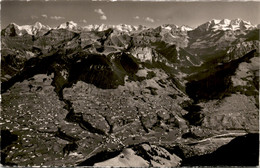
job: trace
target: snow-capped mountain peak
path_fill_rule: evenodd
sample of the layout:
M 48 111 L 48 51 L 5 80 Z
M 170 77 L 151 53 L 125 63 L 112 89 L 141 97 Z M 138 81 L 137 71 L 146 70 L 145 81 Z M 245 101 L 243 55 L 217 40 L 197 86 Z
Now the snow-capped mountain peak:
M 231 20 L 227 19 L 223 19 L 218 23 L 222 25 L 227 25 L 228 26 L 231 22 Z
M 243 20 L 239 18 L 231 20 L 231 25 L 237 25 L 241 23 L 242 21 L 243 23 Z
M 72 21 L 68 21 L 66 22 L 61 24 L 56 28 L 59 29 L 64 29 L 73 30 L 77 30 L 79 26 L 78 25 L 78 24 Z
M 142 26 L 136 26 L 124 24 L 112 25 L 107 25 L 103 24 L 99 25 L 92 25 L 94 24 L 82 27 L 84 29 L 82 30 L 91 31 L 103 31 L 108 29 L 111 28 L 120 32 L 128 32 L 128 33 L 133 31 L 140 30 L 144 29 L 146 27 Z
M 173 30 L 178 30 L 184 32 L 185 31 L 189 31 L 194 30 L 190 27 L 185 25 L 180 26 L 172 24 L 165 24 L 159 27 L 163 28 L 162 29 L 170 31 Z
M 190 31 L 194 29 L 190 27 L 185 25 L 183 25 L 179 28 L 181 28 L 181 31 Z
M 242 30 L 246 30 L 254 28 L 256 28 L 256 26 L 252 25 L 249 21 L 245 21 L 241 19 L 233 19 L 235 20 L 231 20 L 230 26 L 233 28 L 237 28 L 236 29 L 240 28 Z
M 41 29 L 52 29 L 47 25 L 43 25 L 42 23 L 38 22 L 36 22 L 33 26 L 35 26 L 33 27 L 40 30 Z
M 210 21 L 210 23 L 215 25 L 220 23 L 221 21 L 222 20 L 214 19 Z
M 51 29 L 51 27 L 47 25 L 43 25 L 42 23 L 38 22 L 36 22 L 32 27 L 34 33 L 36 33 L 41 30 L 47 31 Z
M 43 26 L 40 22 L 36 22 L 34 25 L 35 28 L 41 29 Z
M 95 24 L 90 24 L 92 25 L 89 25 L 82 27 L 83 30 L 88 31 L 103 31 L 108 29 L 109 27 L 107 25 L 103 24 L 99 25 Z
M 129 32 L 137 30 L 138 28 L 139 27 L 125 24 L 120 24 L 118 25 L 113 25 L 112 27 L 117 30 L 123 32 Z
M 226 19 L 221 19 L 223 20 L 215 19 L 211 20 L 199 26 L 195 29 L 185 25 L 179 26 L 172 24 L 165 24 L 158 27 L 154 30 L 171 33 L 182 32 L 184 33 L 190 31 L 196 31 L 194 33 L 200 34 L 206 31 L 210 33 L 220 31 L 235 31 L 239 30 L 244 31 L 256 29 L 258 25 L 253 25 L 249 22 L 239 18 L 234 20 Z M 95 24 L 82 27 L 76 23 L 72 21 L 67 22 L 63 23 L 52 29 L 66 29 L 72 31 L 103 31 L 111 28 L 118 32 L 122 32 L 129 33 L 144 30 L 148 28 L 144 26 L 136 26 L 124 24 L 112 25 L 107 25 L 103 24 L 99 25 L 95 25 Z M 53 28 L 45 25 L 39 22 L 34 23 L 36 24 L 30 25 L 24 25 L 20 26 L 15 23 L 9 24 L 3 33 L 7 35 L 11 34 L 14 36 L 21 36 L 25 34 L 34 35 L 45 33 Z
M 248 30 L 256 28 L 256 26 L 252 25 L 250 22 L 242 20 L 243 19 L 237 18 L 239 19 L 228 20 L 230 19 L 221 19 L 223 20 L 214 19 L 205 23 L 198 27 L 200 30 L 205 31 L 213 31 L 224 30 L 222 31 L 231 30 L 233 31 L 238 30 Z
M 101 24 L 98 29 L 98 31 L 103 31 L 108 29 L 108 26 L 104 24 Z
M 91 24 L 89 25 L 82 27 L 84 29 L 82 30 L 89 31 L 95 30 L 100 26 L 95 24 Z
M 23 34 L 35 35 L 41 31 L 44 31 L 45 32 L 51 29 L 49 26 L 46 26 L 40 23 L 41 22 L 37 22 L 33 25 L 23 25 L 19 26 L 18 24 L 14 23 L 9 24 L 5 30 L 9 32 L 9 33 L 13 32 L 12 33 L 17 35 L 20 36 L 25 35 Z

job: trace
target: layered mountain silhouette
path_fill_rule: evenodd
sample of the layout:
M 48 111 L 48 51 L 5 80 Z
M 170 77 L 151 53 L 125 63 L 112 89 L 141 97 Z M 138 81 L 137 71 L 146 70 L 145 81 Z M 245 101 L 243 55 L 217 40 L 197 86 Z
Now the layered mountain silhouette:
M 141 166 L 181 165 L 181 159 L 193 158 L 213 152 L 229 140 L 241 134 L 252 133 L 258 130 L 259 86 L 259 27 L 241 19 L 231 20 L 227 19 L 219 20 L 214 19 L 194 28 L 184 25 L 165 24 L 154 28 L 122 24 L 118 25 L 96 25 L 80 26 L 72 21 L 66 22 L 56 27 L 52 28 L 37 22 L 33 25 L 18 25 L 13 22 L 1 31 L 2 44 L 1 56 L 1 91 L 3 95 L 3 115 L 4 129 L 13 131 L 23 143 L 14 148 L 34 150 L 40 158 L 50 158 L 54 157 L 62 162 L 66 158 L 66 166 L 99 162 L 104 161 L 118 155 L 115 159 L 120 159 L 120 151 L 130 151 L 126 156 L 140 159 Z M 63 165 L 55 161 L 40 160 L 34 159 L 30 162 L 22 157 L 16 159 L 12 152 L 12 143 L 4 151 L 5 164 L 30 165 L 37 165 L 41 162 L 45 165 Z M 23 145 L 27 141 L 22 139 L 28 128 L 31 137 L 37 136 L 31 140 L 47 144 L 58 141 L 57 145 L 51 149 L 50 156 L 42 148 L 39 152 L 36 147 Z M 72 137 L 78 141 L 71 141 L 67 144 L 63 137 L 54 137 L 58 128 L 63 130 L 64 135 Z M 42 118 L 38 124 L 26 124 L 22 116 L 30 118 L 37 114 L 37 118 Z M 214 148 L 206 143 L 204 151 L 200 141 L 214 136 Z M 26 126 L 25 132 L 20 132 L 15 123 Z M 176 152 L 176 145 L 181 149 L 182 154 L 178 156 L 170 152 Z M 215 137 L 221 134 L 234 135 L 219 139 Z M 68 155 L 61 156 L 64 149 Z M 39 99 L 40 104 L 32 103 Z M 51 116 L 52 120 L 48 119 L 47 114 Z M 104 158 L 96 159 L 104 154 Z M 52 121 L 54 124 L 44 124 Z M 147 145 L 142 144 L 147 142 L 152 143 Z M 111 163 L 108 161 L 100 165 Z M 78 153 L 73 156 L 73 151 Z M 106 154 L 112 153 L 111 157 Z M 210 156 L 212 160 L 215 155 Z M 125 161 L 119 163 L 124 165 Z M 42 129 L 43 125 L 47 128 Z

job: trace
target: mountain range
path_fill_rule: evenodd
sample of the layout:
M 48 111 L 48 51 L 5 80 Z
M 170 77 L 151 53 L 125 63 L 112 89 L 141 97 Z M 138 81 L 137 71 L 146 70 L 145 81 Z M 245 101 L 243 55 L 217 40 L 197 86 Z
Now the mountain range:
M 205 165 L 209 166 L 224 165 L 254 166 L 258 164 L 258 140 L 259 121 L 259 27 L 241 19 L 227 20 L 229 19 L 218 20 L 214 19 L 194 28 L 184 25 L 165 24 L 154 28 L 122 24 L 118 25 L 96 25 L 80 26 L 72 21 L 66 22 L 56 27 L 52 28 L 37 22 L 33 25 L 19 25 L 12 23 L 1 31 L 1 73 L 2 115 L 0 119 L 2 130 L 12 141 L 2 137 L 2 141 L 5 145 L 1 152 L 3 165 L 36 166 L 42 165 L 47 166 L 102 166 L 106 165 L 115 166 L 183 166 Z M 241 143 L 249 148 L 238 148 Z M 237 149 L 235 153 L 230 152 L 230 148 Z M 206 162 L 204 158 L 209 158 L 212 162 Z M 229 154 L 223 155 L 227 149 Z
M 68 21 L 68 22 L 63 23 L 56 27 L 52 28 L 46 25 L 44 25 L 39 22 L 37 22 L 33 25 L 26 25 L 20 26 L 14 23 L 9 24 L 5 29 L 9 29 L 9 31 L 14 28 L 16 32 L 16 34 L 20 36 L 26 34 L 26 33 L 30 35 L 37 35 L 38 32 L 45 32 L 52 29 L 65 29 L 73 31 L 104 31 L 110 28 L 112 28 L 118 31 L 123 32 L 133 32 L 135 31 L 147 29 L 147 27 L 141 25 L 137 26 L 128 25 L 124 24 L 116 25 L 104 25 L 106 24 L 96 25 L 80 26 L 76 23 L 72 21 Z M 195 29 L 205 30 L 207 31 L 230 30 L 249 30 L 256 29 L 258 25 L 253 25 L 249 22 L 238 18 L 238 19 L 231 20 L 227 19 L 219 20 L 214 19 L 199 26 Z M 187 26 L 184 25 L 179 27 L 180 26 L 174 25 L 166 24 L 162 26 L 160 26 L 160 27 L 167 30 L 172 30 L 174 26 L 174 28 L 180 28 L 182 32 L 183 31 L 192 31 L 194 28 Z

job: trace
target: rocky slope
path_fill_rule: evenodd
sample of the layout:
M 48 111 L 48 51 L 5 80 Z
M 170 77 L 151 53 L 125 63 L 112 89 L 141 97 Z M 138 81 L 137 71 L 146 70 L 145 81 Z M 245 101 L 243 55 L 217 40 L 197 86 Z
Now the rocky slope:
M 72 21 L 53 28 L 36 23 L 32 26 L 19 26 L 15 24 L 11 24 L 2 30 L 1 89 L 2 94 L 1 125 L 2 135 L 1 164 L 8 165 L 30 166 L 37 165 L 74 166 L 78 165 L 101 166 L 107 165 L 114 166 L 171 166 L 194 165 L 233 165 L 236 160 L 241 160 L 240 156 L 230 161 L 208 162 L 203 162 L 204 158 L 209 158 L 213 160 L 223 159 L 220 154 L 225 149 L 225 145 L 229 148 L 238 148 L 231 144 L 237 140 L 246 146 L 250 144 L 257 148 L 258 137 L 253 134 L 258 132 L 259 84 L 259 28 L 241 19 L 231 20 L 211 20 L 194 29 L 184 26 L 178 26 L 171 24 L 163 25 L 156 28 L 137 27 L 128 25 L 109 26 L 105 25 L 91 25 L 87 27 L 81 27 Z M 245 161 L 237 162 L 243 165 L 256 165 L 259 161 L 257 151 L 251 150 L 247 151 L 251 157 L 245 157 Z M 7 142 L 7 137 L 12 137 L 12 142 Z M 243 137 L 250 137 L 248 141 L 243 141 Z

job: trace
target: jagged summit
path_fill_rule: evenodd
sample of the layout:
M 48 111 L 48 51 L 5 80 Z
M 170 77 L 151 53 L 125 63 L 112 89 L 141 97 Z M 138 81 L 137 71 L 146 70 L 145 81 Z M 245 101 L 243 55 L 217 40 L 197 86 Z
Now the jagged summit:
M 110 25 L 100 24 L 102 25 L 92 24 L 90 25 L 89 25 L 82 27 L 83 30 L 90 31 L 103 31 L 108 29 L 111 28 L 120 32 L 130 32 L 134 31 L 141 30 L 145 29 L 146 27 L 141 25 L 137 26 L 130 25 L 126 24 Z
M 112 27 L 119 31 L 130 32 L 131 31 L 135 31 L 139 29 L 137 28 L 139 27 L 130 25 L 124 24 L 121 24 L 117 25 L 113 25 Z
M 192 31 L 194 28 L 191 27 L 186 25 L 184 25 L 180 26 L 181 30 L 184 31 Z
M 40 33 L 41 32 L 46 32 L 50 30 L 51 29 L 50 27 L 39 22 L 37 22 L 33 25 L 21 25 L 21 26 L 15 23 L 11 23 L 4 29 L 5 35 L 16 35 L 21 36 L 25 34 L 34 35 L 36 35 Z
M 78 24 L 72 21 L 68 21 L 66 22 L 61 24 L 56 28 L 59 29 L 64 29 L 73 30 L 77 30 L 79 28 Z
M 52 29 L 47 25 L 43 25 L 42 23 L 38 22 L 37 21 L 34 25 L 34 27 L 40 29 L 45 28 Z
M 174 30 L 185 31 L 189 31 L 193 30 L 193 28 L 189 26 L 185 25 L 180 26 L 173 24 L 163 24 L 162 26 L 158 26 L 161 28 L 167 30 Z
M 164 24 L 160 27 L 168 29 L 174 28 L 178 28 L 178 26 L 174 24 Z
M 251 24 L 249 21 L 245 21 L 239 18 L 231 20 L 229 19 L 221 19 L 223 20 L 214 19 L 203 24 L 199 26 L 198 25 L 198 29 L 206 31 L 210 31 L 225 30 L 223 31 L 230 30 L 234 31 L 237 30 L 250 30 L 256 28 L 256 26 Z

